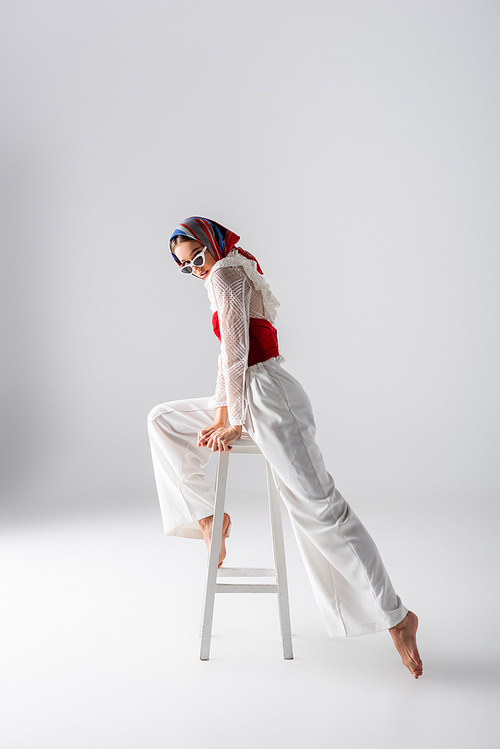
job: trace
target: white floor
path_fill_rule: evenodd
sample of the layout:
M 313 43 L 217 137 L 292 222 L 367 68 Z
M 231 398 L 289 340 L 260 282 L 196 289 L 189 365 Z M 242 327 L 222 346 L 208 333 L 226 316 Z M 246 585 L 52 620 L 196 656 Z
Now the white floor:
M 202 542 L 163 537 L 159 512 L 150 505 L 143 513 L 106 516 L 79 517 L 4 531 L 1 541 L 1 618 L 0 745 L 5 749 L 157 749 L 165 747 L 235 749 L 278 747 L 385 747 L 496 748 L 500 746 L 498 616 L 498 586 L 491 584 L 499 567 L 495 523 L 486 522 L 486 513 L 477 508 L 471 523 L 465 509 L 450 513 L 423 508 L 410 519 L 395 507 L 356 508 L 378 544 L 399 595 L 421 617 L 419 644 L 424 661 L 424 676 L 416 682 L 401 664 L 387 632 L 346 640 L 328 638 L 317 612 L 286 517 L 285 522 L 295 660 L 283 661 L 275 596 L 218 596 L 210 662 L 200 662 L 198 633 L 206 557 Z M 251 501 L 234 491 L 229 497 L 234 526 L 229 544 L 231 565 L 268 564 L 271 558 L 263 495 Z

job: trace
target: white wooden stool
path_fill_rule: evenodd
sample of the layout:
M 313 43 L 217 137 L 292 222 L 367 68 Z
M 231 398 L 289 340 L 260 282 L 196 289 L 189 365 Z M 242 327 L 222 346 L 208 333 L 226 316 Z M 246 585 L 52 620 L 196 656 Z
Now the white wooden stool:
M 229 459 L 231 454 L 261 454 L 260 450 L 253 440 L 246 438 L 231 442 L 232 450 L 219 452 L 215 488 L 215 502 L 212 537 L 208 561 L 201 632 L 201 641 L 200 660 L 209 660 L 212 627 L 215 598 L 215 593 L 277 593 L 280 625 L 285 660 L 293 658 L 288 592 L 282 522 L 279 492 L 274 481 L 270 465 L 266 459 L 266 472 L 274 558 L 274 568 L 218 568 L 219 553 L 221 540 Z M 274 577 L 275 581 L 263 583 L 248 583 L 238 584 L 223 582 L 219 579 L 228 577 Z

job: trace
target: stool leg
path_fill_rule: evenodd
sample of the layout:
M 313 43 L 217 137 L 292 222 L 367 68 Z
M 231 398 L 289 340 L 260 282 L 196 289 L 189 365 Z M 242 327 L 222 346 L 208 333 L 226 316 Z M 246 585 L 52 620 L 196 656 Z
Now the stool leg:
M 273 545 L 274 556 L 278 587 L 278 603 L 281 633 L 283 644 L 284 659 L 293 659 L 293 655 L 288 591 L 284 542 L 281 511 L 280 496 L 272 472 L 270 465 L 266 459 L 266 470 Z
M 211 542 L 207 569 L 201 635 L 200 660 L 209 660 L 209 656 L 215 597 L 219 555 L 222 532 L 229 457 L 230 452 L 219 452 L 216 478 L 214 516 Z

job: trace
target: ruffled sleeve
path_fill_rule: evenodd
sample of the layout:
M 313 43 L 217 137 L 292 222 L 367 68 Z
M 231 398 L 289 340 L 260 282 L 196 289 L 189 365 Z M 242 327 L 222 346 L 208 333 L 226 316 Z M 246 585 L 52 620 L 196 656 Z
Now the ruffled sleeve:
M 247 368 L 249 347 L 249 313 L 251 289 L 245 273 L 240 267 L 215 267 L 211 272 L 214 298 L 218 314 L 221 339 L 221 351 L 219 365 L 224 383 L 230 425 L 244 425 L 246 406 L 244 395 L 245 372 Z M 218 386 L 221 375 L 219 373 Z

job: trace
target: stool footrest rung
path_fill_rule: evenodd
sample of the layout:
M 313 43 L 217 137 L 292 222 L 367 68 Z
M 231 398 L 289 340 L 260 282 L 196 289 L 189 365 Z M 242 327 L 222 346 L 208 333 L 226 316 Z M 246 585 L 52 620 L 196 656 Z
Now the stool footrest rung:
M 217 570 L 217 577 L 272 577 L 276 576 L 276 568 L 237 568 L 223 567 Z
M 216 583 L 216 593 L 278 593 L 278 584 L 258 584 L 244 583 L 240 584 L 228 583 Z

